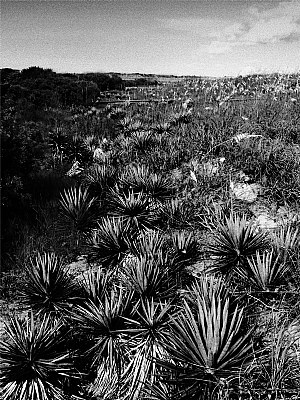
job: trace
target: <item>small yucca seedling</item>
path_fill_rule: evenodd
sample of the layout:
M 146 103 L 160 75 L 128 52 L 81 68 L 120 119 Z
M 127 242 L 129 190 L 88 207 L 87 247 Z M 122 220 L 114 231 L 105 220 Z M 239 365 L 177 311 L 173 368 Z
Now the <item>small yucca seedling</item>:
M 24 287 L 21 289 L 22 293 L 22 297 L 26 305 L 30 307 L 38 313 L 43 314 L 52 313 L 57 316 L 66 313 L 72 304 L 77 301 L 80 296 L 79 288 L 76 282 L 69 273 L 61 258 L 53 253 L 47 253 L 43 254 L 38 254 L 35 259 L 31 260 L 30 265 L 26 269 L 26 281 Z
M 66 342 L 67 332 L 61 322 L 53 322 L 50 316 L 44 318 L 39 322 L 35 321 L 32 312 L 30 316 L 26 321 L 22 321 L 17 318 L 13 317 L 7 325 L 3 338 L 5 338 L 0 345 L 0 353 L 1 361 L 0 365 L 1 377 L 1 393 L 3 400 L 61 400 L 65 399 L 62 389 L 62 379 L 73 374 L 70 356 L 66 348 Z
M 65 190 L 61 193 L 59 201 L 62 215 L 65 219 L 71 223 L 74 230 L 80 233 L 87 231 L 95 222 L 95 217 L 93 207 L 95 204 L 96 199 L 88 194 L 88 189 L 84 189 L 81 185 L 77 187 L 73 187 Z

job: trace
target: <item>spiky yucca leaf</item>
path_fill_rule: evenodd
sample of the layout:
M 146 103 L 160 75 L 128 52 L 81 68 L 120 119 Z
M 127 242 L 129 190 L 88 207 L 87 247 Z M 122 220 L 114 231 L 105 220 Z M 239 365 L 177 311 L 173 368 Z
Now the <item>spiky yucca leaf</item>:
M 62 260 L 62 259 L 53 253 L 48 253 L 40 254 L 40 252 L 26 269 L 26 280 L 25 285 L 21 289 L 23 301 L 34 310 L 40 314 L 53 313 L 56 315 L 64 314 L 69 308 L 71 304 L 80 297 L 79 288 L 77 284 L 69 273 Z
M 95 260 L 102 262 L 105 267 L 115 267 L 120 263 L 125 256 L 128 250 L 128 234 L 123 222 L 118 218 L 103 218 L 96 229 L 94 229 L 86 235 L 86 242 L 91 260 Z
M 67 331 L 63 328 L 61 321 L 54 323 L 49 316 L 42 319 L 39 323 L 35 321 L 32 312 L 30 318 L 25 322 L 18 319 L 19 318 L 12 317 L 6 327 L 5 338 L 1 343 L 0 348 L 1 364 L 0 362 L 1 378 L 1 392 L 3 400 L 51 400 L 55 399 L 62 400 L 65 398 L 61 389 L 61 380 L 63 376 L 72 376 L 72 367 L 70 361 L 70 357 L 65 347 Z
M 212 274 L 203 276 L 199 279 L 193 282 L 190 288 L 185 297 L 189 300 L 191 304 L 195 304 L 199 298 L 206 302 L 211 303 L 212 299 L 215 297 L 220 299 L 224 299 L 229 298 L 229 291 L 227 287 L 224 282 L 224 279 L 220 276 L 216 276 Z
M 213 268 L 225 273 L 232 273 L 237 268 L 241 267 L 246 263 L 248 258 L 256 254 L 256 251 L 265 249 L 268 245 L 267 234 L 257 231 L 254 224 L 247 221 L 245 216 L 240 216 L 232 214 L 228 217 L 225 217 L 223 221 L 217 222 L 216 229 L 214 233 L 214 243 L 208 246 L 211 255 L 215 257 L 217 260 Z
M 88 194 L 88 189 L 81 186 L 73 187 L 69 189 L 64 190 L 60 195 L 59 204 L 60 202 L 61 212 L 63 216 L 66 220 L 71 222 L 73 229 L 79 232 L 86 232 L 89 228 L 93 226 L 95 222 L 95 216 L 93 211 L 93 207 L 95 204 L 96 199 Z

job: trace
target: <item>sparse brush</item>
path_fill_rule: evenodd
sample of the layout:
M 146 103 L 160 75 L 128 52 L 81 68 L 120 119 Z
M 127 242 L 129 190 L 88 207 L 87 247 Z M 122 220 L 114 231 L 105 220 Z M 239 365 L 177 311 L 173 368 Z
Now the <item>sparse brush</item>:
M 32 312 L 29 318 L 23 321 L 15 317 L 12 317 L 6 327 L 4 335 L 5 340 L 1 342 L 0 347 L 1 365 L 0 363 L 1 379 L 1 393 L 3 400 L 64 400 L 65 396 L 62 389 L 65 377 L 73 375 L 74 372 L 72 366 L 69 353 L 66 346 L 68 332 L 63 326 L 61 322 L 54 322 L 49 316 L 45 317 L 40 321 L 34 320 Z
M 66 314 L 73 303 L 77 301 L 80 296 L 80 291 L 76 282 L 70 274 L 62 259 L 53 253 L 46 253 L 42 254 L 38 254 L 35 259 L 32 259 L 30 265 L 26 267 L 26 281 L 21 291 L 23 300 L 27 306 L 31 307 L 36 312 L 42 315 L 51 313 L 58 317 Z

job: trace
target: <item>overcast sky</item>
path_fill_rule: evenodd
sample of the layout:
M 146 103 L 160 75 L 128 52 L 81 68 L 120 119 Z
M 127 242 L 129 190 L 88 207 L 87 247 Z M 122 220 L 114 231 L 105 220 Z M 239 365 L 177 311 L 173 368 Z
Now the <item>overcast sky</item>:
M 57 72 L 133 72 L 184 75 L 200 75 L 219 76 L 245 74 L 255 72 L 295 72 L 300 70 L 300 0 L 292 1 L 210 0 L 184 1 L 156 0 L 66 1 L 33 0 L 29 1 L 1 0 L 1 67 L 23 69 L 33 65 L 52 69 Z

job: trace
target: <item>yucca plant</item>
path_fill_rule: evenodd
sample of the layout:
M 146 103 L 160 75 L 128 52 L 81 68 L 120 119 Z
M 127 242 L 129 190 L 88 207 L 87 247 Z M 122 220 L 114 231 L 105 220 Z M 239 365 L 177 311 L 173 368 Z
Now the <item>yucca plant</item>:
M 133 149 L 140 152 L 144 153 L 148 150 L 150 150 L 154 142 L 154 138 L 151 132 L 152 131 L 135 131 L 131 137 L 131 140 L 133 144 Z
M 149 167 L 143 164 L 139 164 L 133 163 L 135 164 L 130 164 L 125 170 L 121 177 L 121 184 L 124 190 L 131 192 L 132 191 L 138 193 L 144 190 L 144 184 L 148 177 L 151 173 Z
M 168 177 L 155 173 L 150 173 L 145 180 L 142 189 L 146 193 L 154 200 L 160 201 L 164 201 L 170 198 L 174 194 L 175 190 L 174 186 L 168 178 Z
M 73 230 L 78 233 L 84 233 L 94 225 L 96 220 L 95 211 L 94 207 L 96 204 L 96 198 L 89 196 L 88 189 L 81 186 L 76 186 L 69 189 L 64 190 L 60 195 L 59 203 L 60 205 L 61 213 L 64 219 L 65 220 L 70 223 Z
M 130 317 L 132 310 L 132 293 L 122 287 L 114 286 L 108 291 L 106 291 L 101 300 L 96 303 L 90 300 L 86 301 L 83 305 L 78 305 L 73 309 L 71 314 L 73 323 L 76 323 L 78 330 L 86 335 L 86 341 L 90 344 L 87 353 L 91 360 L 91 367 L 99 367 L 104 362 L 111 367 L 117 366 L 119 375 L 121 373 L 125 347 L 122 334 L 126 326 L 125 317 Z
M 145 230 L 154 228 L 157 220 L 157 216 L 154 212 L 150 201 L 148 197 L 143 194 L 142 192 L 137 194 L 131 192 L 127 194 L 123 193 L 122 194 L 114 191 L 111 194 L 109 201 L 110 215 L 121 218 L 125 226 L 128 231 L 135 231 L 140 232 Z
M 237 377 L 242 367 L 246 364 L 251 351 L 250 331 L 245 335 L 242 330 L 243 310 L 236 307 L 231 310 L 229 297 L 220 297 L 220 291 L 207 291 L 208 298 L 198 291 L 194 310 L 187 300 L 183 299 L 182 313 L 174 320 L 171 334 L 165 337 L 165 345 L 175 363 L 169 362 L 163 364 L 170 369 L 176 371 L 178 385 L 183 387 L 179 398 L 196 398 L 203 394 L 204 388 L 212 393 L 221 378 L 229 381 Z
M 157 299 L 170 297 L 175 291 L 175 287 L 174 282 L 169 273 L 169 262 L 168 257 L 163 255 L 161 252 L 155 255 L 156 256 L 145 254 L 134 258 L 123 268 L 122 275 L 122 279 L 125 285 L 132 289 L 140 298 L 150 298 L 152 297 Z
M 86 244 L 89 256 L 92 261 L 100 261 L 106 269 L 110 267 L 114 268 L 122 261 L 129 249 L 128 240 L 128 233 L 122 220 L 118 218 L 103 218 L 98 224 L 97 228 L 90 231 L 86 236 Z
M 138 164 L 130 166 L 124 174 L 121 180 L 124 190 L 137 192 L 143 192 L 153 199 L 159 201 L 163 201 L 170 198 L 174 193 L 175 189 L 172 183 L 168 177 L 161 174 L 151 172 L 148 166 Z
M 83 180 L 89 188 L 89 192 L 93 193 L 94 196 L 103 197 L 107 191 L 115 185 L 117 178 L 117 173 L 116 169 L 112 165 L 106 164 L 93 164 L 84 174 Z
M 258 231 L 253 223 L 247 221 L 245 216 L 239 216 L 236 214 L 232 214 L 228 217 L 225 217 L 223 221 L 217 221 L 214 233 L 214 242 L 207 247 L 210 253 L 216 260 L 213 270 L 214 269 L 226 274 L 231 274 L 238 269 L 243 267 L 247 261 L 249 257 L 255 255 L 258 250 L 264 250 L 268 245 L 267 234 L 262 232 Z
M 280 259 L 280 256 L 275 254 L 273 250 L 269 251 L 263 251 L 265 252 L 257 251 L 255 256 L 248 259 L 247 263 L 244 264 L 242 268 L 239 268 L 237 272 L 243 279 L 257 290 L 266 291 L 274 290 L 277 287 L 287 283 L 288 275 L 291 269 L 291 266 Z
M 283 226 L 278 230 L 271 235 L 271 239 L 273 243 L 273 246 L 277 254 L 279 254 L 281 259 L 285 262 L 291 262 L 295 261 L 295 255 L 296 251 L 300 248 L 300 229 L 289 224 L 284 226 Z
M 178 199 L 170 199 L 165 202 L 162 207 L 160 212 L 162 223 L 168 227 L 182 229 L 188 225 L 191 218 L 191 211 L 188 207 L 186 203 Z
M 192 263 L 196 261 L 199 255 L 198 243 L 192 233 L 187 233 L 183 231 L 178 231 L 173 233 L 172 238 L 172 243 L 174 251 L 174 257 L 177 262 L 185 263 L 187 265 Z
M 159 373 L 159 369 L 158 361 L 162 359 L 167 355 L 163 345 L 165 335 L 169 330 L 169 323 L 174 315 L 173 306 L 169 303 L 164 304 L 160 302 L 156 302 L 152 297 L 148 299 L 142 299 L 136 305 L 131 318 L 125 318 L 128 324 L 125 333 L 129 336 L 128 347 L 130 350 L 130 361 L 128 369 L 125 376 L 125 382 L 128 386 L 128 399 L 134 399 L 140 396 L 146 382 L 152 384 L 157 381 Z
M 53 253 L 47 253 L 41 254 L 39 252 L 35 259 L 31 259 L 30 265 L 25 267 L 26 277 L 25 283 L 21 290 L 23 302 L 37 313 L 42 314 L 52 313 L 57 316 L 63 315 L 69 310 L 70 306 L 80 298 L 80 293 L 79 286 L 70 274 L 62 259 Z
M 54 322 L 50 316 L 44 316 L 41 321 L 34 320 L 32 312 L 27 320 L 23 321 L 15 317 L 11 317 L 10 322 L 6 325 L 6 329 L 0 347 L 0 353 L 1 361 L 0 365 L 1 377 L 1 393 L 3 400 L 54 400 L 52 399 L 64 400 L 65 398 L 63 391 L 63 381 L 66 377 L 74 375 L 69 353 L 66 346 L 66 338 L 68 333 L 61 322 Z

